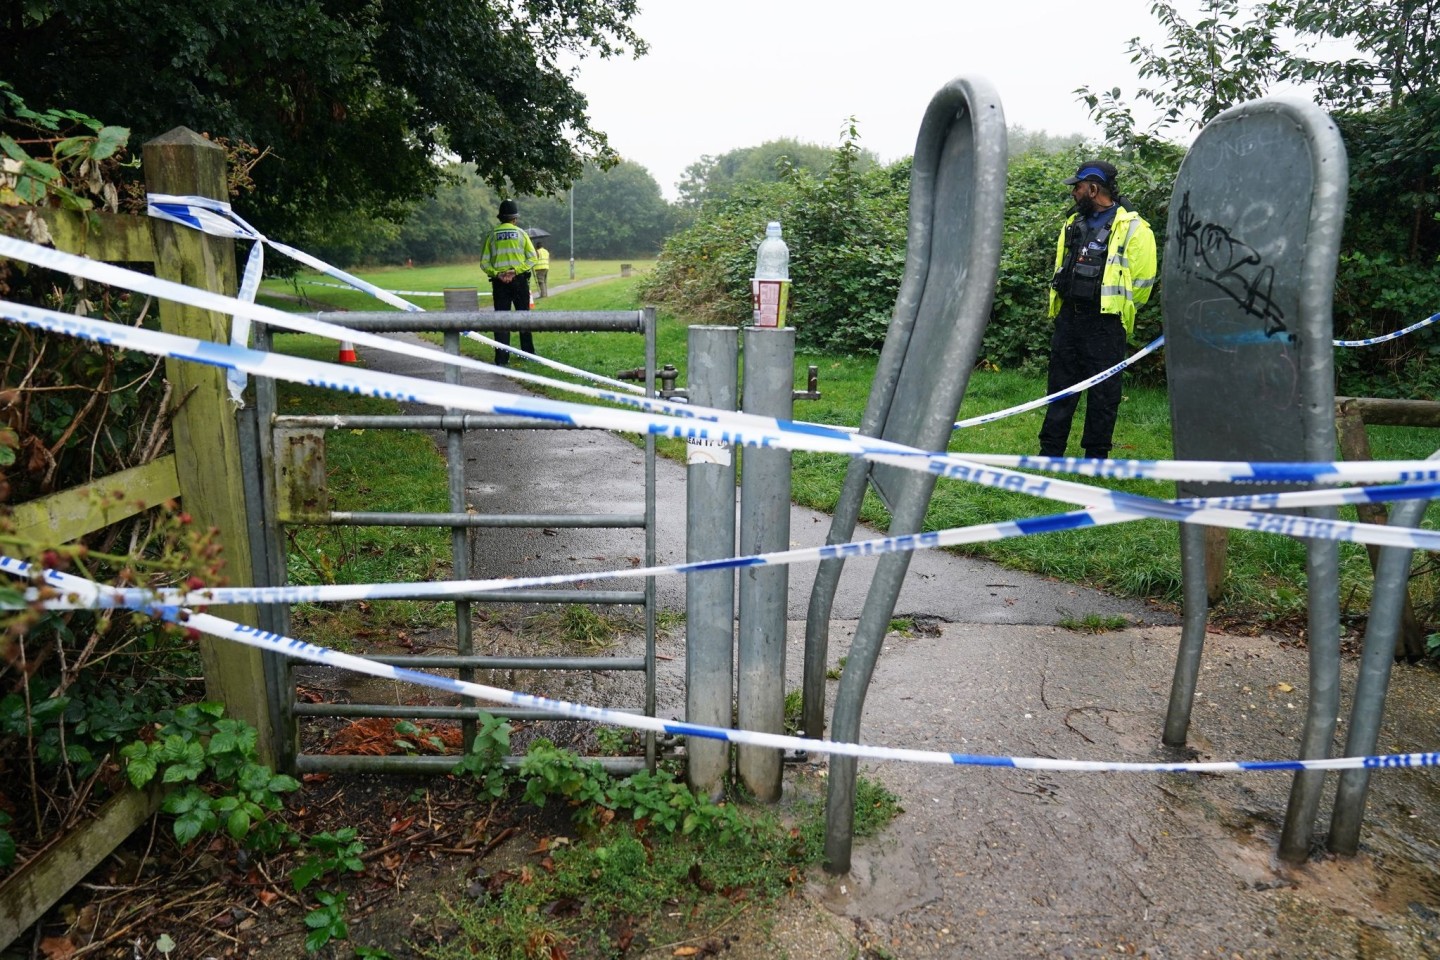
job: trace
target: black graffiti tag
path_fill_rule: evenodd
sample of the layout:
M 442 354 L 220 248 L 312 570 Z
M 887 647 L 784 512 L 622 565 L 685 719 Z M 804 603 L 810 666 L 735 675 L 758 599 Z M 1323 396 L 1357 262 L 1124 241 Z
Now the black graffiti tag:
M 1217 287 L 1248 313 L 1265 321 L 1265 336 L 1288 333 L 1283 311 L 1272 297 L 1275 275 L 1273 266 L 1264 264 L 1263 259 L 1254 248 L 1232 235 L 1226 226 L 1210 222 L 1202 222 L 1194 215 L 1187 190 L 1178 215 L 1178 238 L 1182 269 L 1195 274 L 1201 266 L 1211 274 L 1199 273 L 1201 278 Z

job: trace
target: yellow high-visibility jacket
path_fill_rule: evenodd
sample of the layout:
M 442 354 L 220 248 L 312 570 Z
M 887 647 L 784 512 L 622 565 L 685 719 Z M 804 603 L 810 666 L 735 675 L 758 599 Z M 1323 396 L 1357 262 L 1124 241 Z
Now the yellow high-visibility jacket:
M 1112 222 L 1107 245 L 1107 256 L 1101 282 L 1100 313 L 1119 314 L 1128 339 L 1133 336 L 1135 314 L 1137 307 L 1147 302 L 1156 281 L 1157 259 L 1155 239 L 1149 224 L 1138 214 L 1119 205 Z M 1065 255 L 1065 228 L 1080 216 L 1078 212 L 1069 217 L 1058 235 L 1054 273 L 1061 269 Z M 1059 314 L 1062 298 L 1052 287 L 1050 291 L 1048 316 L 1053 319 Z

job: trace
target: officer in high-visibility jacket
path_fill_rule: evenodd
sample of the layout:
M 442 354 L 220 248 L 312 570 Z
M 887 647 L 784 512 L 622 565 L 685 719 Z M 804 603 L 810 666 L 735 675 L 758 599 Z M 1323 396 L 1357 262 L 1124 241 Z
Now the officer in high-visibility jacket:
M 1136 308 L 1149 300 L 1157 268 L 1155 237 L 1149 225 L 1117 191 L 1117 169 L 1106 161 L 1094 160 L 1083 163 L 1065 183 L 1070 186 L 1075 208 L 1059 234 L 1047 314 L 1056 321 L 1051 346 L 1047 393 L 1057 393 L 1123 361 L 1128 340 L 1133 334 Z M 1089 388 L 1081 445 L 1088 458 L 1108 458 L 1122 391 L 1121 374 L 1117 373 Z M 1080 397 L 1076 394 L 1050 403 L 1039 436 L 1041 456 L 1065 457 L 1072 419 Z
M 537 264 L 534 270 L 534 275 L 538 284 L 539 294 L 538 298 L 542 299 L 548 296 L 548 276 L 550 260 L 550 254 L 543 241 L 535 244 L 537 259 Z
M 495 311 L 502 312 L 513 310 L 526 311 L 530 310 L 529 279 L 537 260 L 535 248 L 529 235 L 518 226 L 518 204 L 512 199 L 505 199 L 500 204 L 498 214 L 499 224 L 486 236 L 481 253 L 481 265 L 490 280 Z M 520 348 L 528 353 L 535 353 L 532 331 L 520 331 Z M 510 329 L 496 328 L 493 335 L 499 343 L 508 346 L 510 342 Z M 496 349 L 495 363 L 500 366 L 508 365 L 510 351 Z

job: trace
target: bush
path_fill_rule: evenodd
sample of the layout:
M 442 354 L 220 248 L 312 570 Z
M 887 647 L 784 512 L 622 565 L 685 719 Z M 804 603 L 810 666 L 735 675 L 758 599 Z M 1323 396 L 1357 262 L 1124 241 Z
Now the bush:
M 656 269 L 642 288 L 642 296 L 665 303 L 694 323 L 737 323 L 750 315 L 749 288 L 756 248 L 768 220 L 781 219 L 791 254 L 790 318 L 802 345 L 841 352 L 878 352 L 884 340 L 903 273 L 908 224 L 909 158 L 883 169 L 859 170 L 858 136 L 852 126 L 822 177 L 795 171 L 780 183 L 754 183 L 723 200 L 705 203 L 692 225 L 668 240 Z M 983 347 L 986 362 L 1006 369 L 1044 369 L 1052 327 L 1045 313 L 1055 240 L 1069 205 L 1063 181 L 1094 148 L 1072 147 L 1060 153 L 1033 149 L 1010 158 L 1004 236 L 993 308 Z M 1168 213 L 1169 192 L 1183 149 L 1156 141 L 1123 157 L 1105 152 L 1122 170 L 1122 188 L 1160 236 Z M 1135 340 L 1144 344 L 1160 334 L 1160 315 L 1157 302 L 1140 313 Z
M 875 352 L 883 342 L 903 271 L 909 167 L 908 160 L 889 168 L 860 170 L 862 155 L 853 126 L 820 178 L 804 170 L 791 171 L 781 183 L 752 183 L 727 198 L 705 203 L 691 226 L 668 239 L 655 272 L 643 284 L 641 296 L 668 304 L 692 322 L 742 323 L 751 315 L 750 279 L 754 272 L 755 252 L 768 220 L 781 220 L 791 254 L 790 269 L 792 284 L 789 317 L 801 345 L 847 352 Z

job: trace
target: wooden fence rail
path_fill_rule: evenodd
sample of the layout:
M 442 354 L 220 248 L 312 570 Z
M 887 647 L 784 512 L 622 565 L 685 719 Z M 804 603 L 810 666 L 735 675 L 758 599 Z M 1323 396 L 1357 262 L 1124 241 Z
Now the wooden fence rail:
M 172 499 L 180 499 L 197 524 L 218 528 L 226 559 L 225 573 L 232 586 L 253 584 L 237 419 L 226 390 L 224 370 L 169 359 L 165 373 L 172 387 L 170 416 L 176 451 L 173 455 L 13 508 L 20 535 L 51 544 L 69 542 Z M 237 282 L 233 242 L 144 216 L 82 215 L 56 210 L 43 212 L 57 248 L 99 260 L 154 263 L 156 276 L 233 296 Z M 7 947 L 153 813 L 160 799 L 157 791 L 127 791 L 110 800 L 96 815 L 66 833 L 0 883 L 0 951 Z M 260 651 L 204 638 L 200 642 L 208 698 L 225 703 L 229 715 L 245 720 L 260 731 L 258 750 L 264 762 L 273 763 L 277 753 Z M 226 199 L 225 156 L 223 149 L 182 126 L 143 145 L 144 176 L 150 192 Z M 162 300 L 159 310 L 160 328 L 169 333 L 221 342 L 228 341 L 228 317 Z M 219 615 L 254 625 L 257 621 L 254 606 L 215 607 Z M 124 500 L 103 502 L 94 495 L 117 489 L 124 491 Z

